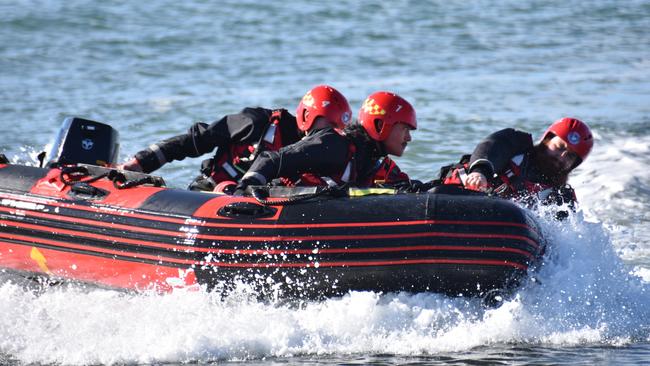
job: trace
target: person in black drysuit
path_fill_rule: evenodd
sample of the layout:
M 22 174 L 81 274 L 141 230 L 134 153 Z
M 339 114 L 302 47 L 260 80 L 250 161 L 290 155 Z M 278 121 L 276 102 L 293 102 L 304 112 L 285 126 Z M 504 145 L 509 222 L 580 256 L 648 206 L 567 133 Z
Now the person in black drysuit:
M 212 191 L 222 183 L 231 184 L 234 188 L 234 182 L 241 178 L 257 156 L 264 151 L 273 151 L 296 142 L 311 131 L 331 125 L 341 128 L 350 120 L 351 112 L 348 102 L 342 94 L 332 87 L 325 85 L 320 85 L 311 89 L 302 99 L 297 109 L 297 118 L 284 109 L 272 110 L 259 107 L 255 108 L 246 108 L 237 114 L 228 115 L 210 125 L 200 122 L 193 125 L 187 133 L 167 139 L 135 154 L 134 158 L 119 168 L 151 173 L 169 161 L 181 160 L 187 157 L 197 157 L 217 149 L 215 156 L 202 162 L 201 173 L 190 185 L 189 189 L 193 190 Z M 313 123 L 318 116 L 323 117 L 324 123 L 319 124 Z
M 291 185 L 335 185 L 347 184 L 358 187 L 369 187 L 377 185 L 378 181 L 382 183 L 409 182 L 408 178 L 387 155 L 401 156 L 411 138 L 410 131 L 416 128 L 415 111 L 407 101 L 393 93 L 385 92 L 376 92 L 368 97 L 359 114 L 359 123 L 347 126 L 342 132 L 329 128 L 319 130 L 299 142 L 276 151 L 265 151 L 254 163 L 238 184 L 237 194 L 241 194 L 248 185 L 263 185 L 276 178 L 283 178 Z
M 549 127 L 538 144 L 534 144 L 531 134 L 510 128 L 499 131 L 490 135 L 478 144 L 471 156 L 449 171 L 443 179 L 444 184 L 457 184 L 469 189 L 482 191 L 489 190 L 502 197 L 520 200 L 531 203 L 536 200 L 546 203 L 554 202 L 558 204 L 567 203 L 572 207 L 576 201 L 574 191 L 567 183 L 569 173 L 585 160 L 593 145 L 593 137 L 589 128 L 585 123 L 574 118 L 562 118 Z

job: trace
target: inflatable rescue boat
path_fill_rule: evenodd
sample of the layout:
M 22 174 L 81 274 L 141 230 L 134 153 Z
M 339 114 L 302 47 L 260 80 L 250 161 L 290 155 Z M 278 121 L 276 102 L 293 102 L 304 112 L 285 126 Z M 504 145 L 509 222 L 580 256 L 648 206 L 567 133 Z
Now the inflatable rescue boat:
M 545 245 L 534 217 L 526 210 L 509 201 L 452 188 L 419 194 L 371 194 L 380 192 L 349 189 L 335 191 L 314 187 L 291 189 L 260 187 L 253 197 L 240 197 L 168 188 L 160 177 L 96 166 L 113 162 L 117 154 L 117 133 L 107 125 L 78 118 L 71 118 L 66 121 L 53 150 L 51 161 L 42 167 L 11 164 L 5 159 L 0 162 L 0 269 L 31 277 L 47 277 L 58 280 L 77 281 L 110 288 L 141 290 L 149 289 L 170 290 L 179 286 L 205 285 L 208 289 L 228 287 L 240 282 L 252 285 L 262 293 L 271 291 L 292 296 L 318 297 L 339 295 L 351 290 L 430 292 L 482 296 L 491 292 L 516 288 L 541 259 Z

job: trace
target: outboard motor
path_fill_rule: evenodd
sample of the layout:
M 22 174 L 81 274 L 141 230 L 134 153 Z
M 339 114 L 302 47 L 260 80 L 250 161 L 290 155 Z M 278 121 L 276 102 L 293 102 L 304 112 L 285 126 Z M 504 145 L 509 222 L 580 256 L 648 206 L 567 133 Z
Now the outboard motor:
M 61 164 L 75 164 L 79 163 L 104 166 L 112 165 L 117 163 L 119 151 L 119 132 L 106 124 L 77 117 L 69 117 L 64 120 L 56 140 L 49 155 L 49 160 L 46 166 L 51 167 Z

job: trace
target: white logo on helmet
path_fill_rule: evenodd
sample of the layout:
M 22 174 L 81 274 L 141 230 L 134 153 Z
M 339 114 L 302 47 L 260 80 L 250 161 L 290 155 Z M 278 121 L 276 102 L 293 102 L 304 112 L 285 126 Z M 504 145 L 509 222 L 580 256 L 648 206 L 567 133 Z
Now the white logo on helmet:
M 93 140 L 89 139 L 85 139 L 81 141 L 81 145 L 84 150 L 90 150 L 93 148 L 94 144 Z
M 573 131 L 569 133 L 567 137 L 568 138 L 568 142 L 574 145 L 578 144 L 580 141 L 580 134 L 574 131 Z
M 327 107 L 330 103 L 331 102 L 327 100 L 323 100 L 325 101 L 322 101 L 322 107 Z

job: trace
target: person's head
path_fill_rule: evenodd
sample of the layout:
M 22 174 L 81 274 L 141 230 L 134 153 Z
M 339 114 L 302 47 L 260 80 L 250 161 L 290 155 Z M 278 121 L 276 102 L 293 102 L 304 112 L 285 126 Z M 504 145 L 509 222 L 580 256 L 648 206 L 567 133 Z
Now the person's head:
M 562 175 L 566 175 L 585 160 L 593 146 L 593 136 L 588 126 L 583 122 L 577 119 L 565 117 L 554 122 L 545 132 L 537 147 L 538 161 L 540 161 L 543 173 Z
M 297 125 L 300 131 L 304 132 L 308 131 L 317 125 L 323 127 L 330 125 L 338 129 L 342 129 L 350 122 L 352 114 L 351 109 L 347 100 L 341 93 L 332 87 L 327 85 L 318 85 L 306 93 L 297 107 L 296 114 Z
M 368 96 L 365 100 L 359 112 L 358 120 L 366 132 L 372 139 L 381 143 L 386 153 L 397 156 L 401 156 L 407 145 L 411 140 L 410 131 L 417 129 L 417 124 L 415 111 L 409 102 L 396 94 L 384 91 L 379 91 Z

